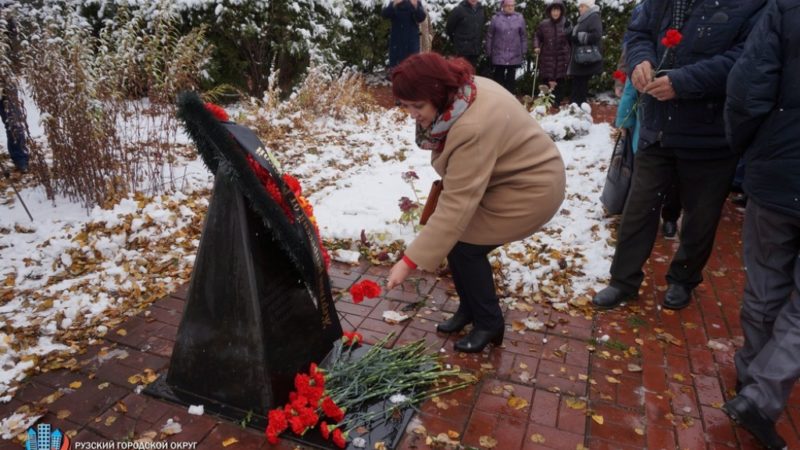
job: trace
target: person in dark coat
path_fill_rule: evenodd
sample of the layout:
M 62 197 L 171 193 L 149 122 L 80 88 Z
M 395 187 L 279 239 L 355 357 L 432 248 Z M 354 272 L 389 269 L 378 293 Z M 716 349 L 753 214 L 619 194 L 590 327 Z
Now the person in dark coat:
M 797 76 L 800 72 L 800 3 L 796 0 L 769 0 L 759 23 L 748 39 L 744 52 L 732 69 L 728 78 L 725 114 L 727 137 L 734 152 L 744 152 L 745 167 L 743 188 L 748 196 L 743 229 L 743 244 L 746 281 L 740 317 L 745 343 L 735 356 L 737 372 L 737 395 L 723 406 L 723 410 L 735 421 L 749 430 L 764 447 L 772 449 L 784 448 L 786 443 L 775 430 L 775 423 L 784 410 L 790 394 L 800 375 L 800 235 L 800 126 L 800 83 Z
M 522 14 L 515 12 L 515 0 L 502 0 L 502 6 L 492 19 L 487 32 L 486 47 L 486 54 L 490 59 L 494 69 L 493 79 L 499 84 L 503 85 L 510 93 L 515 93 L 515 85 L 516 73 L 522 62 L 527 50 L 528 37 L 526 24 Z
M 456 55 L 466 58 L 477 70 L 481 50 L 483 30 L 485 22 L 484 10 L 482 4 L 477 0 L 462 0 L 450 13 L 448 17 L 445 29 L 447 35 L 454 46 Z
M 578 0 L 578 6 L 580 15 L 575 26 L 571 30 L 570 37 L 572 48 L 572 56 L 568 69 L 568 74 L 572 79 L 572 88 L 569 102 L 580 105 L 587 100 L 589 81 L 593 75 L 603 73 L 603 61 L 587 64 L 580 64 L 576 62 L 574 57 L 576 46 L 596 45 L 602 52 L 601 43 L 603 32 L 603 27 L 599 7 L 595 4 L 595 0 Z
M 756 22 L 764 0 L 717 0 L 710 2 L 683 0 L 648 0 L 641 4 L 641 10 L 629 24 L 626 36 L 626 65 L 632 72 L 628 76 L 642 98 L 638 108 L 641 125 L 630 194 L 625 205 L 618 233 L 617 245 L 611 268 L 611 285 L 597 293 L 592 300 L 598 308 L 613 308 L 622 302 L 636 297 L 644 277 L 643 267 L 649 256 L 658 232 L 659 210 L 665 194 L 673 182 L 677 184 L 683 209 L 680 244 L 666 275 L 668 286 L 662 305 L 669 309 L 682 309 L 689 305 L 693 289 L 702 282 L 702 271 L 711 253 L 719 219 L 738 160 L 726 141 L 723 120 L 723 107 L 728 73 L 743 49 L 745 40 Z M 668 30 L 680 30 L 683 39 L 667 51 L 664 38 Z
M 391 28 L 389 44 L 389 69 L 393 68 L 407 57 L 420 51 L 419 23 L 423 22 L 427 16 L 421 0 L 391 0 L 382 10 L 382 16 L 391 20 Z
M 565 95 L 565 81 L 570 60 L 571 48 L 569 40 L 570 38 L 571 26 L 566 17 L 566 11 L 562 0 L 554 0 L 545 9 L 546 18 L 539 25 L 534 35 L 533 43 L 534 53 L 539 56 L 538 67 L 541 81 L 547 84 L 554 93 L 554 102 L 557 107 Z

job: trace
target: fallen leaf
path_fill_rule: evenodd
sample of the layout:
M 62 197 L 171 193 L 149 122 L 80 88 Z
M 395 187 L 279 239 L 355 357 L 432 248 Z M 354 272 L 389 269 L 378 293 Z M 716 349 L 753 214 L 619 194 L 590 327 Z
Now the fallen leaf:
M 223 447 L 227 447 L 236 443 L 239 442 L 235 437 L 229 437 L 222 442 Z
M 127 335 L 127 331 L 124 329 L 120 329 L 116 331 L 117 334 L 121 336 L 125 336 Z
M 630 363 L 628 365 L 628 371 L 631 372 L 642 372 L 642 367 L 636 364 Z
M 680 382 L 681 382 L 685 381 L 685 377 L 682 374 L 676 373 L 671 377 L 676 380 Z
M 617 384 L 622 383 L 617 378 L 607 375 L 605 377 L 608 382 L 613 384 Z
M 75 381 L 69 384 L 69 388 L 74 389 L 78 389 L 82 386 L 82 382 L 80 381 Z
M 104 422 L 105 426 L 110 426 L 117 420 L 117 416 L 111 415 L 106 418 Z
M 492 437 L 483 435 L 484 436 L 480 436 L 479 440 L 479 444 L 483 447 L 488 448 L 494 448 L 497 444 L 497 440 Z
M 577 398 L 571 397 L 567 397 L 565 401 L 568 407 L 569 407 L 576 410 L 581 410 L 585 409 L 587 405 L 585 401 Z
M 599 415 L 595 414 L 591 416 L 593 420 L 597 423 L 601 425 L 604 423 L 604 419 L 602 415 Z
M 544 436 L 538 433 L 537 433 L 530 435 L 530 440 L 535 443 L 545 443 L 546 440 Z
M 108 382 L 104 382 L 98 385 L 98 390 L 101 390 L 106 388 L 111 384 Z
M 450 439 L 458 439 L 460 435 L 460 433 L 454 430 L 449 430 L 448 429 L 447 434 Z
M 520 397 L 519 397 L 512 395 L 509 399 L 507 403 L 508 405 L 509 406 L 517 410 L 520 410 L 528 406 L 528 401 Z
M 68 410 L 64 409 L 57 411 L 56 417 L 63 420 L 71 415 L 71 412 Z

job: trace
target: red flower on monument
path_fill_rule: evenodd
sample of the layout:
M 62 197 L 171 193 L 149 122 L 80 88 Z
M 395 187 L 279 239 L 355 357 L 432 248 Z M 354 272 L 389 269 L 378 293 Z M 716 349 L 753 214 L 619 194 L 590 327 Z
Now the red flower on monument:
M 349 332 L 345 331 L 342 338 L 344 346 L 355 346 L 363 342 L 363 337 L 360 333 L 356 332 Z
M 326 416 L 330 418 L 335 422 L 339 422 L 343 420 L 345 416 L 345 412 L 328 396 L 323 398 L 321 405 L 323 411 Z
M 667 48 L 673 48 L 680 44 L 682 40 L 682 34 L 676 29 L 669 29 L 664 36 L 661 41 L 662 45 L 663 45 Z
M 323 439 L 328 440 L 330 436 L 330 429 L 326 421 L 321 421 L 319 427 L 320 433 L 323 438 Z
M 334 444 L 341 448 L 345 448 L 347 444 L 347 433 L 344 433 L 338 428 L 333 431 L 332 438 Z
M 282 432 L 287 429 L 289 425 L 284 411 L 280 409 L 270 410 L 268 414 L 268 421 L 269 425 L 266 430 L 266 436 L 271 445 L 277 444 L 279 440 L 278 435 Z
M 221 121 L 225 122 L 229 121 L 229 117 L 226 111 L 220 106 L 210 102 L 206 102 L 204 106 L 214 117 Z
M 612 77 L 616 80 L 623 84 L 626 82 L 627 77 L 625 72 L 621 70 L 615 70 L 613 73 Z
M 289 221 L 294 224 L 294 216 L 291 209 L 281 193 L 279 186 L 268 171 L 258 163 L 249 153 L 246 157 L 248 164 L 264 187 L 268 194 L 280 207 Z M 322 241 L 313 208 L 306 198 L 301 195 L 302 189 L 300 182 L 294 177 L 288 173 L 284 173 L 281 177 L 289 189 L 294 195 L 298 203 L 313 226 L 314 230 L 326 268 L 330 267 L 330 256 Z

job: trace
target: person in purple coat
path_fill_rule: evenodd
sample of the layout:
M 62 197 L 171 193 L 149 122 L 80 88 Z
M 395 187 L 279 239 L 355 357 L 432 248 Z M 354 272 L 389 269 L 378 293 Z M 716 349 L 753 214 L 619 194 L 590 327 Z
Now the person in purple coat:
M 488 29 L 486 43 L 486 53 L 494 67 L 493 79 L 513 94 L 515 93 L 515 80 L 517 71 L 520 66 L 527 51 L 527 32 L 525 20 L 521 14 L 515 11 L 515 0 L 501 0 L 501 9 L 493 17 Z
M 555 106 L 559 105 L 565 94 L 565 80 L 570 59 L 571 51 L 569 39 L 570 25 L 565 16 L 565 8 L 562 0 L 553 0 L 545 9 L 545 19 L 540 23 L 534 36 L 533 47 L 534 53 L 539 55 L 539 70 L 541 82 L 547 83 L 554 94 Z

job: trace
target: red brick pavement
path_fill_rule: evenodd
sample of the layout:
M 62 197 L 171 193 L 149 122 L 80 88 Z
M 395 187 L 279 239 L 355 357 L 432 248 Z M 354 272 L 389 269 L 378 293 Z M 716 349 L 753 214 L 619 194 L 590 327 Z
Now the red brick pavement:
M 666 287 L 664 275 L 677 242 L 659 238 L 646 269 L 646 280 L 639 300 L 616 310 L 587 316 L 560 313 L 538 305 L 531 314 L 553 326 L 523 335 L 508 331 L 503 346 L 474 356 L 452 352 L 453 337 L 437 334 L 434 326 L 457 307 L 450 280 L 422 274 L 414 287 L 410 284 L 355 306 L 343 292 L 356 280 L 385 278 L 388 268 L 363 264 L 356 267 L 335 264 L 330 274 L 344 328 L 359 330 L 372 343 L 394 330 L 397 343 L 425 339 L 433 349 L 445 348 L 445 360 L 482 376 L 475 386 L 443 397 L 449 408 L 443 409 L 431 402 L 422 405 L 417 416 L 429 435 L 456 432 L 463 445 L 480 448 L 481 436 L 494 437 L 497 450 L 570 449 L 757 449 L 751 437 L 730 423 L 719 407 L 731 395 L 735 378 L 733 355 L 741 340 L 738 312 L 744 277 L 741 261 L 741 210 L 726 203 L 713 254 L 691 305 L 678 313 L 658 307 Z M 20 408 L 40 407 L 48 412 L 41 421 L 75 434 L 75 442 L 128 440 L 148 431 L 159 431 L 169 418 L 180 423 L 184 431 L 168 439 L 199 443 L 201 449 L 223 448 L 222 442 L 232 437 L 238 441 L 227 449 L 293 449 L 295 444 L 285 442 L 275 447 L 267 445 L 261 433 L 209 416 L 190 416 L 185 409 L 135 392 L 131 377 L 148 369 L 165 374 L 185 299 L 185 287 L 120 325 L 78 357 L 74 370 L 59 370 L 30 377 L 10 403 L 0 404 L 0 420 Z M 792 449 L 800 449 L 800 392 L 797 388 L 777 427 Z M 424 301 L 413 319 L 395 326 L 381 321 L 382 311 Z M 427 448 L 424 436 L 408 432 L 401 441 L 401 449 Z M 528 403 L 519 410 L 508 405 L 509 392 Z M 0 440 L 0 450 L 21 448 L 18 442 Z M 529 315 L 518 311 L 506 311 L 506 322 Z

